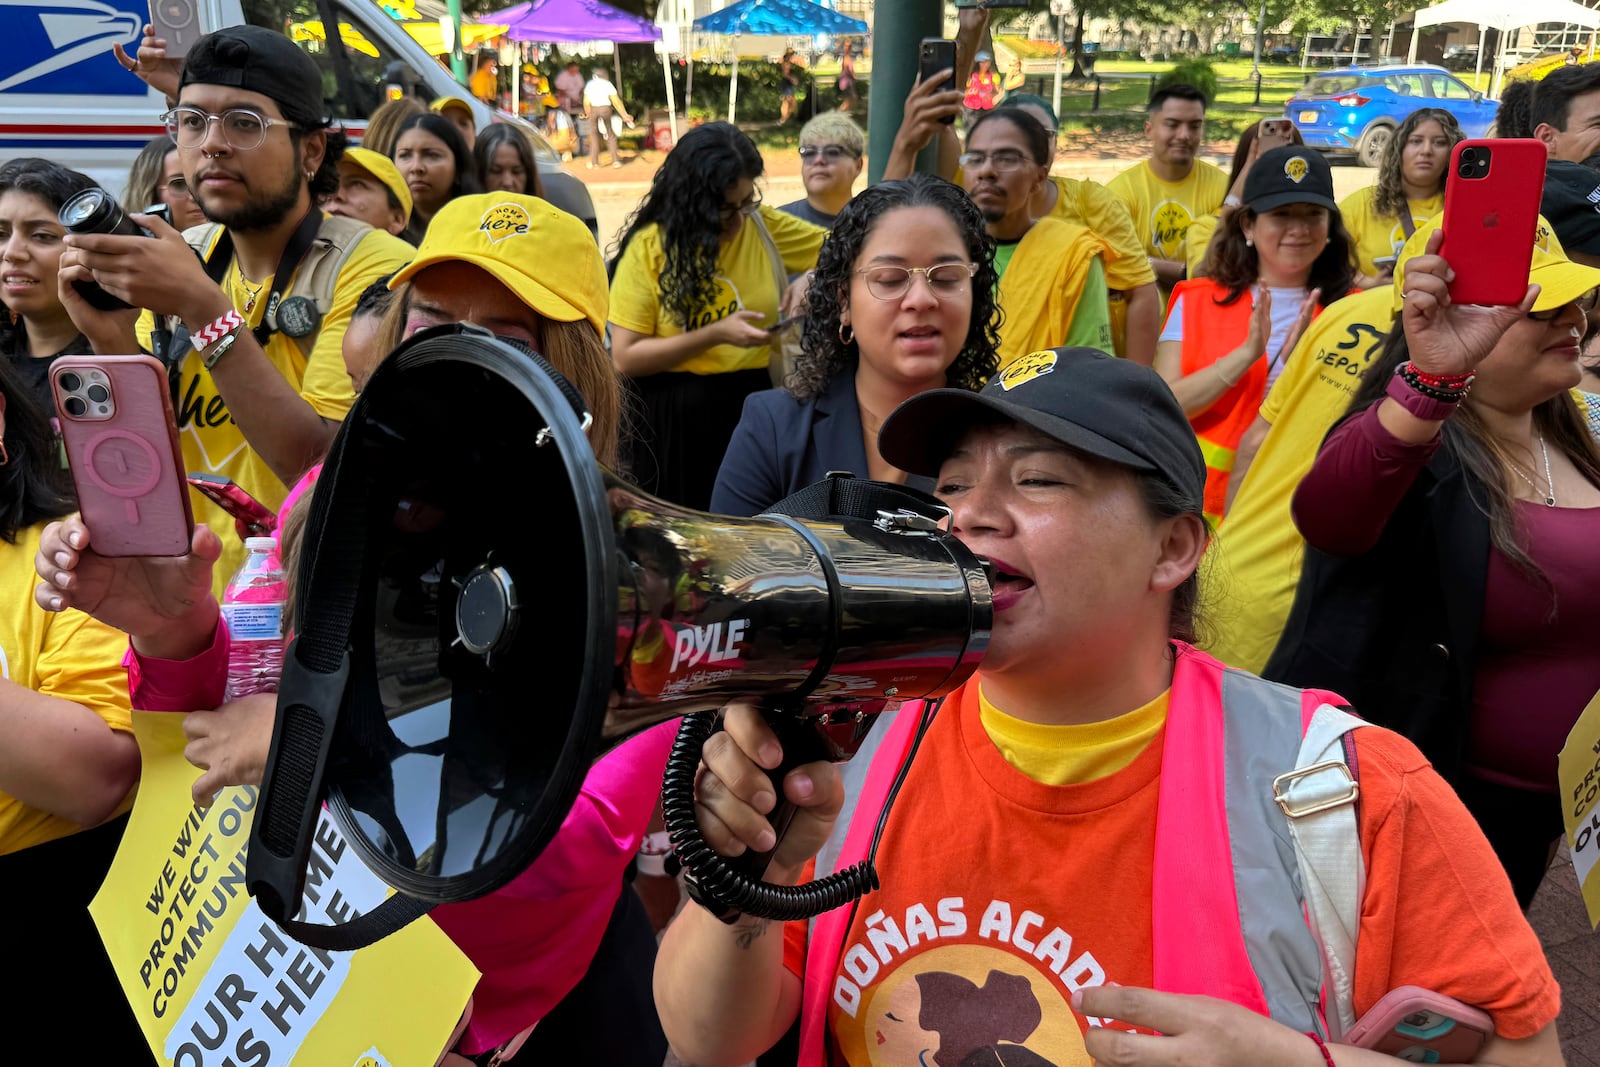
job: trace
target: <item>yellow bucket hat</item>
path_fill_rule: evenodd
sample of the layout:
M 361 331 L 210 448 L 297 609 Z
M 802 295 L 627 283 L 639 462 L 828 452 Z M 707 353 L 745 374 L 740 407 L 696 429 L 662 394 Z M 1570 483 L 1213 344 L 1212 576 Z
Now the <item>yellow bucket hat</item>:
M 504 192 L 460 196 L 446 203 L 431 220 L 414 260 L 395 275 L 389 286 L 394 289 L 428 267 L 441 262 L 466 262 L 487 271 L 542 317 L 561 322 L 588 320 L 603 338 L 608 310 L 608 285 L 604 263 L 596 240 L 581 220 L 536 197 Z

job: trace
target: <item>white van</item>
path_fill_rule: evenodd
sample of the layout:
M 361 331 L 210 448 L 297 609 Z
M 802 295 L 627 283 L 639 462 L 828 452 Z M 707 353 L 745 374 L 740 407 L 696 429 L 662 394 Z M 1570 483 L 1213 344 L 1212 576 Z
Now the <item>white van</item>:
M 0 0 L 0 151 L 0 162 L 22 156 L 41 156 L 84 172 L 119 196 L 134 157 L 149 140 L 165 132 L 159 116 L 166 110 L 165 99 L 118 63 L 111 49 L 116 42 L 133 51 L 150 16 L 141 0 Z M 546 198 L 597 230 L 593 202 L 582 183 L 562 169 L 559 156 L 537 132 L 517 118 L 478 102 L 394 20 L 372 0 L 324 0 L 341 22 L 354 27 L 379 54 L 375 57 L 348 49 L 349 65 L 335 64 L 326 47 L 306 48 L 322 70 L 328 111 L 343 124 L 354 143 L 365 130 L 366 118 L 383 100 L 386 84 L 409 86 L 425 103 L 442 95 L 458 96 L 471 102 L 481 128 L 493 120 L 518 123 L 533 141 Z M 201 32 L 248 22 L 282 30 L 281 13 L 292 5 L 270 0 L 176 0 L 191 6 Z M 309 19 L 325 4 L 306 2 Z

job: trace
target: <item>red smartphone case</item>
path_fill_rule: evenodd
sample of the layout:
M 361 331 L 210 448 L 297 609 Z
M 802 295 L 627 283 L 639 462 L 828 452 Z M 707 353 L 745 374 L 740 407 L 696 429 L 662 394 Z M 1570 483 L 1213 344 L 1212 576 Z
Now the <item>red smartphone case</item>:
M 1403 986 L 1388 993 L 1364 1015 L 1344 1038 L 1343 1043 L 1384 1053 L 1412 1062 L 1469 1063 L 1494 1033 L 1492 1019 L 1483 1011 L 1438 993 L 1415 986 Z
M 89 529 L 93 550 L 104 556 L 177 556 L 188 552 L 193 530 L 192 514 L 165 369 L 153 358 L 142 356 L 75 356 L 58 359 L 51 367 L 52 391 L 83 521 Z M 62 376 L 75 372 L 82 380 L 90 369 L 106 374 L 112 409 L 108 417 L 75 415 L 66 409 Z
M 1461 141 L 1453 150 L 1447 179 L 1441 227 L 1444 235 L 1440 252 L 1456 273 L 1450 288 L 1451 301 L 1463 304 L 1518 305 L 1526 291 L 1544 183 L 1547 148 L 1536 139 L 1494 139 Z M 1464 153 L 1469 167 L 1482 173 L 1480 177 L 1462 178 Z M 1487 152 L 1487 167 L 1474 167 L 1470 160 Z

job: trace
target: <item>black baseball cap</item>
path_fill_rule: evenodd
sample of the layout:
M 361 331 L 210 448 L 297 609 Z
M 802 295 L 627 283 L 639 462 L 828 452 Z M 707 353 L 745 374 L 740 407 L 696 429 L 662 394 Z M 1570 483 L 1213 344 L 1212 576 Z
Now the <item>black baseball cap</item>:
M 1320 152 L 1303 146 L 1293 145 L 1274 148 L 1260 155 L 1250 167 L 1243 190 L 1243 202 L 1253 213 L 1260 214 L 1288 204 L 1302 203 L 1314 204 L 1336 212 L 1339 208 L 1335 199 L 1330 166 Z
M 1564 251 L 1600 256 L 1600 173 L 1583 164 L 1553 159 L 1547 162 L 1541 214 L 1551 226 Z
M 260 93 L 276 102 L 287 120 L 310 130 L 328 126 L 327 111 L 322 94 L 323 80 L 315 61 L 282 33 L 259 26 L 243 25 L 223 29 L 201 36 L 185 58 L 179 87 L 194 84 L 223 85 Z
M 932 389 L 905 401 L 886 419 L 879 433 L 879 451 L 888 462 L 909 473 L 934 477 L 965 430 L 991 412 L 1033 428 L 1075 450 L 1138 470 L 1158 474 L 1179 491 L 1187 507 L 1201 513 L 1207 470 L 1194 431 L 1167 383 L 1152 369 L 1086 347 L 1065 347 L 1034 352 L 1013 362 L 977 393 L 959 389 Z

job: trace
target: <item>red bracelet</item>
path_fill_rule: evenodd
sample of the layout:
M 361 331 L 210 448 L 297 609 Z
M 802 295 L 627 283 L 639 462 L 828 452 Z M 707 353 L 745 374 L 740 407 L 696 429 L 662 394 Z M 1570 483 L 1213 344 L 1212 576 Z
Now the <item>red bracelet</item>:
M 1409 373 L 1425 384 L 1435 388 L 1448 389 L 1460 389 L 1475 376 L 1471 373 L 1456 375 L 1433 375 L 1416 368 L 1414 363 L 1407 362 Z
M 1314 1032 L 1306 1032 L 1305 1035 L 1315 1043 L 1328 1067 L 1337 1067 L 1337 1066 L 1330 1051 L 1321 1036 Z

